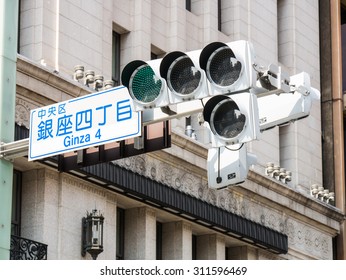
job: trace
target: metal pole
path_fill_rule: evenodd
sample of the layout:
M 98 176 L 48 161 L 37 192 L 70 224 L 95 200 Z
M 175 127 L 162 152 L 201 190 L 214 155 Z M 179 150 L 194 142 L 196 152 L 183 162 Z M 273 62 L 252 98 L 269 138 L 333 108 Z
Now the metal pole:
M 14 141 L 15 107 L 16 83 L 17 38 L 18 14 L 18 0 L 0 0 L 0 142 L 8 143 Z M 11 220 L 12 198 L 13 163 L 0 157 L 0 259 L 9 259 L 10 253 Z

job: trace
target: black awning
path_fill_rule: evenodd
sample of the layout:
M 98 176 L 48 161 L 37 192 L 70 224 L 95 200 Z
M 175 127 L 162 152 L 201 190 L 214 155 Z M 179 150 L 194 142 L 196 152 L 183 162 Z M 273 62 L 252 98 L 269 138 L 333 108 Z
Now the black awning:
M 288 239 L 287 235 L 257 223 L 208 203 L 190 195 L 148 178 L 134 172 L 110 163 L 104 163 L 86 167 L 81 169 L 89 176 L 106 181 L 121 189 L 126 193 L 155 204 L 163 208 L 169 208 L 180 214 L 186 215 L 195 219 L 203 224 L 207 224 L 211 227 L 220 229 L 243 241 L 253 243 L 263 248 L 267 248 L 272 251 L 279 254 L 281 253 L 285 254 L 288 250 Z

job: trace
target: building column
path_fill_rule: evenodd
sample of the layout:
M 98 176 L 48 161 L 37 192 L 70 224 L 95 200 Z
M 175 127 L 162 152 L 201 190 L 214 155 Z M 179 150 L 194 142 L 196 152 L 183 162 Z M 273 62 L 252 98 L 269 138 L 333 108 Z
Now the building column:
M 163 224 L 162 229 L 162 258 L 165 260 L 192 260 L 192 232 L 191 225 L 182 221 L 175 222 L 167 223 Z
M 132 27 L 130 31 L 126 36 L 126 40 L 122 41 L 124 53 L 123 52 L 125 62 L 127 63 L 132 60 L 136 58 L 141 58 L 145 60 L 150 60 L 151 46 L 151 7 L 151 0 L 147 0 L 139 1 L 131 0 L 131 17 Z
M 150 208 L 146 207 L 142 207 L 136 208 L 129 209 L 125 211 L 125 259 L 131 259 L 152 260 L 156 259 L 156 215 L 155 211 Z
M 225 239 L 221 236 L 217 234 L 210 234 L 208 235 L 202 235 L 197 237 L 197 259 L 202 260 L 225 260 Z

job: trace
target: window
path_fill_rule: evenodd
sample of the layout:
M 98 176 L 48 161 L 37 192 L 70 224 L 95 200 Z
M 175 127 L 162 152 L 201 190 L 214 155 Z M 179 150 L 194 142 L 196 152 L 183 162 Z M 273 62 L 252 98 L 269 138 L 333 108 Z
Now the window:
M 192 237 L 192 260 L 197 260 L 197 236 L 193 234 Z
M 218 0 L 217 5 L 217 9 L 218 25 L 218 30 L 221 31 L 222 31 L 222 18 L 221 14 L 222 16 L 221 7 L 222 9 L 221 4 L 221 0 Z
M 12 202 L 12 208 L 11 229 L 11 234 L 13 235 L 20 236 L 20 231 L 21 223 L 20 225 L 21 219 L 21 203 L 22 177 L 22 173 L 18 171 L 15 170 L 13 174 L 13 181 Z
M 158 57 L 158 55 L 152 52 L 151 53 L 151 60 L 157 59 Z
M 162 223 L 158 222 L 156 224 L 156 260 L 162 260 Z
M 21 12 L 22 0 L 20 0 L 18 4 L 18 24 L 17 29 L 18 27 L 17 32 L 17 53 L 20 53 L 20 37 L 21 31 L 20 33 L 21 27 Z
M 185 4 L 186 7 L 186 10 L 191 12 L 191 0 L 186 0 L 185 2 L 186 6 Z
M 116 229 L 116 259 L 119 260 L 124 260 L 124 248 L 125 234 L 124 236 L 125 228 L 125 210 L 121 208 L 117 208 L 117 212 Z
M 121 41 L 121 35 L 118 33 L 114 31 L 113 30 L 112 41 L 112 80 L 114 81 L 114 85 L 117 86 L 121 85 L 120 84 L 120 61 Z

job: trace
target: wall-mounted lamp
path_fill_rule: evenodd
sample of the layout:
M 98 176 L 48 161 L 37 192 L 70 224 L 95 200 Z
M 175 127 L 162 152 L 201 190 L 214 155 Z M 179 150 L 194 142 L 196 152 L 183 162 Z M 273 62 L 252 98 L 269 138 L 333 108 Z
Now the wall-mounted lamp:
M 104 89 L 109 89 L 113 87 L 114 87 L 114 81 L 112 80 L 105 80 L 103 86 Z
M 96 73 L 92 70 L 88 70 L 86 71 L 85 72 L 85 85 L 88 86 L 93 83 L 94 83 L 95 79 L 94 80 L 95 74 Z
M 286 168 L 281 168 L 281 167 L 271 162 L 268 162 L 266 167 L 265 170 L 265 174 L 286 184 L 292 180 L 292 172 L 285 169 Z
M 84 77 L 84 66 L 80 65 L 76 65 L 74 68 L 74 80 L 78 81 Z
M 197 140 L 197 136 L 195 132 L 195 131 L 191 125 L 187 125 L 185 129 L 185 135 L 186 135 L 191 138 L 195 140 Z
M 282 182 L 286 184 L 286 183 L 291 181 L 292 179 L 292 172 L 287 170 L 285 170 L 285 172 L 282 178 L 281 179 Z
M 326 199 L 326 203 L 330 204 L 334 204 L 333 203 L 335 199 L 335 193 L 333 192 L 329 192 L 328 198 Z
M 87 217 L 82 217 L 82 251 L 81 253 L 84 258 L 87 252 L 91 255 L 94 260 L 96 260 L 98 255 L 103 252 L 103 227 L 104 217 L 95 209 L 90 213 L 87 212 Z
M 333 204 L 331 203 L 334 202 L 335 197 L 335 193 L 333 192 L 331 192 L 323 187 L 318 185 L 319 184 L 312 184 L 310 188 L 310 195 L 317 199 L 318 199 L 329 204 Z
M 104 82 L 104 76 L 100 75 L 95 75 L 95 71 L 91 70 L 88 70 L 84 71 L 84 68 L 85 69 L 83 65 L 76 65 L 75 67 L 74 65 L 74 70 L 73 79 L 76 81 L 80 82 L 89 87 L 92 85 L 92 88 L 98 91 L 102 89 L 106 90 L 114 87 L 114 81 L 112 80 L 105 80 Z
M 96 75 L 94 79 L 94 89 L 98 91 L 99 89 L 103 88 L 103 83 L 104 77 L 101 75 Z

